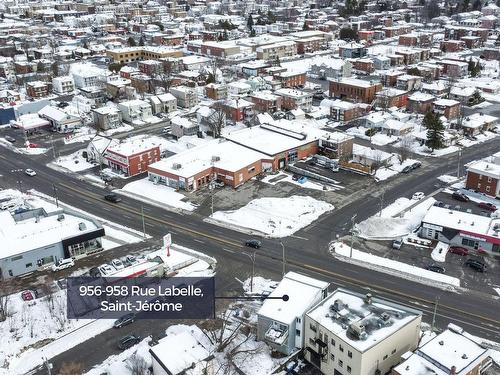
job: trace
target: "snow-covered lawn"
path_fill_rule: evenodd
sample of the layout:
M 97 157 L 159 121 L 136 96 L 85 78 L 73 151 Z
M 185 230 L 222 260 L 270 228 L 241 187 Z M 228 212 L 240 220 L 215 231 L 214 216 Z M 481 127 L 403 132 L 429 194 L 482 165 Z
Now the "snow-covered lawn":
M 310 224 L 323 214 L 334 209 L 331 204 L 306 196 L 292 196 L 285 198 L 261 198 L 253 200 L 243 207 L 237 210 L 229 211 L 218 211 L 209 217 L 211 220 L 222 225 L 232 227 L 243 231 L 252 233 L 257 232 L 268 236 L 277 238 L 289 236 L 304 227 Z
M 457 278 L 434 272 L 404 263 L 360 251 L 356 249 L 352 249 L 352 259 L 363 265 L 364 264 L 369 268 L 372 266 L 377 269 L 384 269 L 390 271 L 389 273 L 399 276 L 407 276 L 413 280 L 426 283 L 432 283 L 437 282 L 454 286 L 460 286 L 460 280 Z M 331 245 L 331 251 L 343 257 L 351 257 L 351 247 L 341 242 L 336 242 Z
M 377 170 L 374 176 L 376 181 L 381 181 L 385 180 L 402 172 L 404 168 L 413 164 L 417 162 L 417 160 L 411 159 L 407 159 L 401 163 L 397 155 L 394 155 L 390 160 L 390 166 L 386 167 L 382 167 Z
M 12 150 L 15 152 L 28 155 L 37 155 L 44 154 L 49 149 L 38 147 L 34 148 L 24 147 L 17 147 L 10 142 L 8 141 L 4 138 L 0 138 L 0 146 L 3 146 Z
M 22 374 L 42 363 L 42 356 L 51 357 L 61 353 L 73 346 L 111 327 L 113 321 L 106 320 L 97 322 L 90 320 L 69 320 L 66 316 L 66 290 L 59 290 L 52 294 L 52 299 L 44 297 L 27 302 L 22 300 L 20 293 L 10 295 L 8 306 L 9 316 L 6 321 L 0 324 L 0 360 L 6 367 L 0 368 L 0 374 Z M 63 336 L 61 340 L 53 341 Z
M 122 194 L 131 196 L 139 200 L 151 203 L 156 203 L 162 205 L 189 211 L 192 211 L 197 207 L 190 202 L 182 201 L 187 198 L 182 194 L 177 192 L 173 188 L 160 184 L 155 184 L 146 178 L 139 180 L 127 184 L 121 189 L 114 191 Z
M 53 161 L 53 164 L 68 170 L 72 172 L 77 172 L 89 169 L 95 166 L 94 164 L 88 162 L 82 155 L 83 150 L 79 150 L 72 154 L 60 157 Z
M 391 205 L 384 214 L 384 210 L 381 216 L 375 215 L 363 221 L 356 225 L 359 237 L 367 239 L 395 239 L 409 234 L 419 227 L 422 219 L 428 210 L 435 202 L 434 198 L 425 199 L 412 208 L 407 211 L 400 217 L 392 217 L 397 215 L 397 210 L 403 207 L 406 208 L 417 202 L 412 200 L 403 200 L 404 198 L 400 198 L 395 202 L 396 206 Z
M 90 127 L 84 126 L 80 128 L 75 130 L 72 134 L 69 134 L 65 137 L 64 142 L 65 144 L 69 144 L 89 141 L 96 133 L 96 131 Z

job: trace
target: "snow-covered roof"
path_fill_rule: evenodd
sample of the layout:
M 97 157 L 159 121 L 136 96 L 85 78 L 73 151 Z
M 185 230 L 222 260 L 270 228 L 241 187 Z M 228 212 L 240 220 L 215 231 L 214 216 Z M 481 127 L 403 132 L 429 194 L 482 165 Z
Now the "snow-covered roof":
M 420 92 L 416 92 L 409 96 L 408 99 L 413 101 L 422 102 L 429 101 L 434 99 L 436 98 L 432 95 L 427 93 Z
M 365 295 L 340 288 L 334 292 L 311 309 L 306 315 L 358 351 L 363 352 L 384 340 L 411 322 L 421 317 L 421 312 L 379 298 L 371 297 L 369 301 Z M 358 337 L 352 330 L 353 325 L 361 326 L 365 334 Z
M 275 299 L 266 299 L 259 311 L 257 315 L 279 322 L 286 324 L 290 324 L 298 317 L 303 315 L 321 295 L 321 292 L 328 287 L 329 283 L 325 282 L 306 276 L 293 272 L 288 272 L 276 288 L 270 295 L 270 297 L 279 297 Z M 288 295 L 289 299 L 288 302 L 278 298 L 284 295 Z
M 131 138 L 125 139 L 119 144 L 108 147 L 107 152 L 111 152 L 125 157 L 130 156 L 150 150 L 155 148 L 161 146 L 161 144 L 157 138 L 140 135 Z
M 379 83 L 377 82 L 373 82 L 365 80 L 353 78 L 344 78 L 339 81 L 342 84 L 344 84 L 358 87 L 369 88 Z
M 439 99 L 433 102 L 435 103 L 432 104 L 439 106 L 449 107 L 461 104 L 458 101 L 449 99 Z
M 226 171 L 235 172 L 244 168 L 256 162 L 267 158 L 267 156 L 258 152 L 229 141 L 221 140 L 213 140 L 161 160 L 149 166 L 150 170 L 154 171 L 154 169 L 172 174 L 180 177 L 189 178 L 212 167 L 218 168 Z
M 64 220 L 58 220 L 58 215 L 54 214 L 47 216 L 40 215 L 37 220 L 35 217 L 23 220 L 16 221 L 9 211 L 0 211 L 0 241 L 2 244 L 2 249 L 0 252 L 0 258 L 6 258 L 38 248 L 42 248 L 59 242 L 63 239 L 69 238 L 98 229 L 98 226 L 92 221 L 64 212 Z M 85 229 L 80 229 L 80 223 L 84 224 Z
M 386 152 L 378 149 L 374 149 L 356 144 L 354 144 L 353 147 L 353 155 L 359 156 L 369 160 L 377 160 L 384 161 L 390 159 L 392 156 L 392 154 Z
M 498 120 L 498 118 L 494 116 L 479 113 L 475 113 L 463 119 L 461 126 L 468 128 L 478 128 L 483 126 L 487 124 L 494 123 Z
M 467 166 L 467 170 L 479 174 L 492 177 L 500 180 L 500 165 L 483 160 L 479 160 L 470 164 Z

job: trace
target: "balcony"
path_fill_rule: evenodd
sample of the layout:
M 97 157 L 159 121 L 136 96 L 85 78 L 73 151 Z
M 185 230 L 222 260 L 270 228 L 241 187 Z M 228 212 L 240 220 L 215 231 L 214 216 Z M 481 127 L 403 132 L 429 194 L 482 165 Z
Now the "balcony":
M 288 336 L 288 328 L 284 329 L 281 329 L 275 326 L 271 325 L 267 331 L 266 330 L 265 339 L 266 341 L 280 346 L 287 342 Z

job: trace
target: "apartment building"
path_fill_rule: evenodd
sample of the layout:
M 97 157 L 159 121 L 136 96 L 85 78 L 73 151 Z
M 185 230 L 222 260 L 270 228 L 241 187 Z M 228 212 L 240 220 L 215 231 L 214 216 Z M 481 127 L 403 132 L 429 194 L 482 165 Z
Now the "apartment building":
M 37 81 L 34 81 L 26 83 L 26 91 L 28 96 L 32 98 L 40 98 L 48 96 L 51 93 L 52 89 L 52 84 L 47 82 Z
M 213 56 L 217 57 L 224 58 L 235 55 L 240 53 L 240 47 L 231 41 L 220 42 L 212 41 L 206 41 L 201 44 L 200 49 L 200 53 L 206 56 Z
M 165 113 L 169 113 L 175 111 L 177 108 L 177 99 L 170 93 L 166 93 L 158 95 L 149 97 L 149 99 L 152 109 L 152 114 Z
M 53 92 L 59 95 L 66 95 L 72 93 L 75 89 L 74 81 L 72 76 L 60 76 L 62 77 L 57 77 L 53 78 L 52 82 L 52 86 Z
M 382 84 L 377 82 L 369 81 L 358 79 L 345 78 L 339 81 L 330 81 L 329 90 L 330 96 L 342 99 L 349 99 L 355 101 L 360 101 L 366 103 L 372 103 L 375 98 L 378 91 L 382 90 Z
M 152 117 L 152 109 L 149 103 L 145 101 L 136 99 L 118 103 L 118 109 L 121 111 L 123 120 L 128 123 L 132 123 L 141 122 L 147 120 Z
M 195 106 L 198 102 L 198 98 L 195 89 L 185 86 L 177 86 L 170 88 L 170 92 L 177 100 L 177 106 L 184 108 L 191 108 Z
M 250 96 L 251 101 L 255 104 L 255 109 L 259 112 L 269 113 L 273 113 L 281 110 L 282 102 L 282 97 L 274 94 L 269 91 L 258 91 Z
M 128 47 L 110 50 L 106 50 L 106 56 L 112 58 L 115 63 L 119 63 L 123 64 L 135 61 L 146 60 L 157 60 L 161 58 L 174 57 L 182 57 L 183 53 L 182 50 L 172 48 L 164 46 L 142 46 L 140 47 Z
M 286 57 L 294 57 L 297 53 L 297 43 L 294 41 L 283 41 L 275 43 L 261 46 L 256 49 L 257 55 L 257 59 L 264 60 L 273 60 L 280 59 Z
M 110 146 L 106 150 L 104 157 L 107 164 L 114 172 L 127 176 L 133 176 L 147 171 L 148 165 L 160 161 L 160 150 L 159 146 L 156 142 L 142 136 L 138 136 L 133 138 L 128 139 L 117 145 Z
M 226 85 L 224 84 L 223 84 L 210 83 L 205 86 L 205 95 L 209 98 L 213 100 L 221 100 L 226 98 L 228 94 L 228 90 Z
M 448 99 L 439 99 L 434 101 L 432 105 L 432 110 L 439 115 L 444 116 L 449 120 L 456 119 L 460 116 L 461 105 L 459 101 Z
M 292 110 L 300 108 L 305 112 L 310 112 L 312 108 L 312 101 L 313 95 L 311 92 L 307 92 L 295 89 L 282 88 L 284 89 L 275 90 L 274 94 L 281 97 L 281 108 L 288 110 Z
M 339 47 L 339 56 L 342 58 L 361 58 L 366 56 L 367 54 L 367 49 L 364 45 L 353 42 L 352 42 Z
M 306 82 L 306 72 L 285 71 L 283 72 L 279 72 L 273 75 L 273 79 L 274 78 L 281 83 L 281 87 L 285 88 L 289 88 L 300 87 L 304 86 Z
M 121 112 L 117 107 L 111 106 L 103 106 L 101 107 L 92 109 L 92 114 L 95 126 L 99 129 L 104 131 L 110 129 L 119 127 L 122 123 L 122 116 Z
M 466 77 L 468 74 L 468 63 L 464 61 L 444 60 L 440 61 L 440 63 L 443 67 L 443 74 L 444 74 L 450 77 Z
M 343 124 L 355 119 L 363 116 L 367 113 L 369 106 L 365 104 L 348 102 L 349 101 L 325 99 L 321 103 L 321 107 L 329 108 L 330 112 L 330 117 L 333 121 L 343 123 Z
M 348 290 L 339 288 L 325 299 L 321 301 L 307 312 L 305 316 L 305 358 L 324 374 L 351 375 L 384 374 L 390 371 L 392 367 L 399 363 L 401 355 L 416 348 L 420 334 L 421 312 L 369 294 L 365 295 Z
M 483 160 L 471 163 L 467 166 L 466 187 L 468 189 L 476 190 L 489 196 L 492 197 L 500 198 L 500 151 L 493 156 L 491 163 Z

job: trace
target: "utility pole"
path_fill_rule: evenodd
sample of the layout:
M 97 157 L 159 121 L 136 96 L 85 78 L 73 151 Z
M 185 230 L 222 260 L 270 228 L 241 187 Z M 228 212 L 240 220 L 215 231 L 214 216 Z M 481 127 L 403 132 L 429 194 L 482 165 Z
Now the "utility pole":
M 256 251 L 254 251 L 251 255 L 247 253 L 242 253 L 247 256 L 251 259 L 252 263 L 252 270 L 251 279 L 250 292 L 253 293 L 253 284 L 255 272 L 255 265 L 256 255 Z
M 141 204 L 141 214 L 142 220 L 143 234 L 143 238 L 146 238 L 145 225 L 144 208 L 143 204 L 142 206 Z
M 355 226 L 355 220 L 357 216 L 357 214 L 354 214 L 351 218 L 351 231 L 350 236 L 351 234 L 350 243 L 351 241 L 350 252 L 350 258 L 352 258 L 353 248 L 353 241 Z
M 380 197 L 380 206 L 379 217 L 381 217 L 383 208 L 384 206 L 385 190 L 383 187 L 382 190 Z
M 53 135 L 51 135 L 51 141 L 53 153 L 53 158 L 56 159 L 56 153 L 54 143 Z
M 437 312 L 438 305 L 439 301 L 439 297 L 436 297 L 435 301 L 433 314 L 431 328 L 431 332 L 434 332 L 435 324 L 435 320 Z
M 47 358 L 44 357 L 43 360 L 44 360 L 44 364 L 47 370 L 48 375 L 52 375 L 52 369 L 53 365 L 49 362 Z
M 286 260 L 285 247 L 282 241 L 280 241 L 280 244 L 282 248 L 282 264 L 283 268 L 282 271 L 282 275 L 284 278 L 286 271 Z
M 55 185 L 56 184 L 51 185 L 53 186 L 54 195 L 56 204 L 56 207 L 59 207 L 58 202 L 58 198 L 57 189 Z
M 460 177 L 460 171 L 461 151 L 463 150 L 459 149 L 458 151 L 458 155 L 457 170 L 457 179 L 461 178 Z

